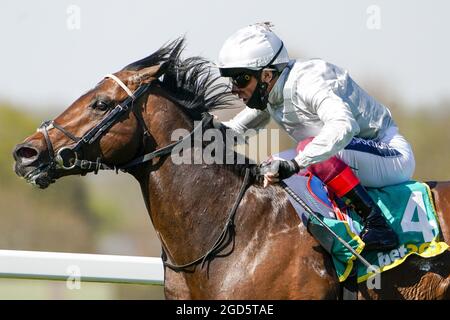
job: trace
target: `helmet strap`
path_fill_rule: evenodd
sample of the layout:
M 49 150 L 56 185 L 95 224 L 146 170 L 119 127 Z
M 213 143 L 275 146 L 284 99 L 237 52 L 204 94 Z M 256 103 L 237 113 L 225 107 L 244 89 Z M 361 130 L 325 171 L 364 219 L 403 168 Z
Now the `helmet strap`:
M 251 97 L 250 98 L 247 103 L 247 106 L 251 108 L 262 110 L 266 109 L 268 101 L 268 97 L 269 95 L 267 91 L 268 85 L 266 82 L 261 81 L 261 73 L 263 72 L 259 71 L 257 77 L 258 81 L 256 86 Z
M 251 108 L 262 110 L 266 109 L 267 107 L 269 93 L 267 92 L 268 84 L 262 81 L 261 80 L 262 71 L 266 68 L 270 67 L 270 65 L 274 62 L 281 52 L 284 46 L 283 42 L 281 42 L 281 46 L 276 53 L 268 63 L 262 68 L 261 68 L 257 74 L 257 79 L 258 81 L 252 95 L 246 105 Z

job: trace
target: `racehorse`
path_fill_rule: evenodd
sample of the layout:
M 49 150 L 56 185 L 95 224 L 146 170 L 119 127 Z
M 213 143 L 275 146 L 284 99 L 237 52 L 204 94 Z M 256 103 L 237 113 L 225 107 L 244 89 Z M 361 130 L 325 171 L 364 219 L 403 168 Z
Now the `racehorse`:
M 180 128 L 192 133 L 199 126 L 207 128 L 212 126 L 207 112 L 227 105 L 229 94 L 223 84 L 218 84 L 206 60 L 198 57 L 182 59 L 180 55 L 184 47 L 184 39 L 179 39 L 166 45 L 148 57 L 131 64 L 113 75 L 108 75 L 92 89 L 83 95 L 52 121 L 44 122 L 37 131 L 14 148 L 15 173 L 43 189 L 63 176 L 96 172 L 101 169 L 120 169 L 129 173 L 139 182 L 147 209 L 161 242 L 165 264 L 165 296 L 169 299 L 338 299 L 342 296 L 340 284 L 334 272 L 331 257 L 310 234 L 299 218 L 283 189 L 276 185 L 263 188 L 261 182 L 252 174 L 255 164 L 174 164 L 169 154 L 177 143 L 172 140 L 171 133 Z M 413 255 L 397 268 L 381 273 L 381 289 L 370 289 L 363 283 L 358 286 L 358 299 L 450 299 L 450 254 L 448 251 L 436 257 L 426 259 Z M 450 182 L 431 183 L 444 240 L 450 241 Z

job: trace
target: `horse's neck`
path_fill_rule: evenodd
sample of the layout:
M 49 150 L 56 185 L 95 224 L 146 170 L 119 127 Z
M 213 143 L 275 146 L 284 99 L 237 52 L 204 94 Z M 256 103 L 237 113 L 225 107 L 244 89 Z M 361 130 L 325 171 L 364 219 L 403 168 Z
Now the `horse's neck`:
M 170 258 L 176 263 L 184 263 L 192 261 L 206 252 L 213 244 L 223 228 L 229 211 L 237 197 L 243 178 L 223 165 L 180 164 L 175 165 L 169 155 L 155 171 L 150 171 L 138 178 L 140 182 L 145 202 L 155 228 Z M 192 131 L 192 123 L 182 116 L 173 117 L 174 112 L 167 111 L 163 113 L 166 119 L 159 118 L 158 129 L 159 134 L 165 133 L 157 141 L 159 147 L 171 144 L 170 136 L 174 129 L 183 128 Z M 149 123 L 150 128 L 155 128 L 155 124 Z
M 159 233 L 161 240 L 165 245 L 169 255 L 179 263 L 198 257 L 211 247 L 223 228 L 229 211 L 237 197 L 241 180 L 228 170 L 220 170 L 217 166 L 185 165 L 176 166 L 167 159 L 165 164 L 158 171 L 151 174 L 148 181 L 150 191 L 146 196 L 149 209 L 155 229 Z

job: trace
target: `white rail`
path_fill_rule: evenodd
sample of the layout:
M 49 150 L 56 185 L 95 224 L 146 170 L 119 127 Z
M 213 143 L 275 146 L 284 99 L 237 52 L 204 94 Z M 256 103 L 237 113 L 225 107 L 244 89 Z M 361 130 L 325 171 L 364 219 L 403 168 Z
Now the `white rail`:
M 162 262 L 160 258 L 131 256 L 87 254 L 29 251 L 7 250 L 0 250 L 0 278 L 19 278 L 30 279 L 63 280 L 78 279 L 82 281 L 118 283 L 146 284 L 163 285 L 164 279 Z

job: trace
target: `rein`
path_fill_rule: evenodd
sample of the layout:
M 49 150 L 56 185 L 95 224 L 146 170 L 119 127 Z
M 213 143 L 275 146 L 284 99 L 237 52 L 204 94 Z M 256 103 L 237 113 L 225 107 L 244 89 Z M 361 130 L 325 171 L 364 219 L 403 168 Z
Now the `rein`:
M 188 135 L 173 143 L 149 153 L 140 156 L 121 166 L 109 165 L 102 163 L 99 156 L 96 162 L 78 158 L 78 152 L 83 146 L 92 144 L 98 140 L 120 117 L 134 107 L 133 102 L 141 97 L 150 88 L 151 84 L 145 84 L 141 86 L 133 93 L 120 79 L 113 75 L 105 76 L 115 81 L 129 95 L 123 102 L 118 104 L 105 118 L 81 137 L 77 137 L 56 123 L 52 120 L 44 121 L 37 130 L 43 134 L 47 145 L 50 159 L 50 168 L 69 170 L 78 167 L 83 170 L 92 171 L 97 174 L 98 170 L 124 170 L 149 161 L 157 157 L 161 157 L 171 153 L 174 147 L 183 142 L 191 138 L 195 133 L 213 120 L 213 117 L 207 113 L 204 114 L 201 121 Z M 201 263 L 202 267 L 206 261 L 221 251 L 232 241 L 234 241 L 234 219 L 239 205 L 250 182 L 250 169 L 246 167 L 244 178 L 238 194 L 234 203 L 228 214 L 224 228 L 210 249 L 204 254 L 198 258 L 188 263 L 180 265 L 168 262 L 166 253 L 167 247 L 158 232 L 162 244 L 163 254 L 163 264 L 175 271 L 185 271 L 190 267 L 194 266 Z M 56 154 L 48 132 L 50 129 L 56 129 L 60 131 L 69 138 L 76 143 L 72 147 L 61 147 Z M 149 134 L 144 122 L 136 116 L 138 120 L 144 128 L 144 136 Z M 234 243 L 232 250 L 223 256 L 230 254 L 234 247 Z
M 250 179 L 250 168 L 245 168 L 245 175 L 238 194 L 234 203 L 228 214 L 228 217 L 224 227 L 211 248 L 204 254 L 191 262 L 184 264 L 174 264 L 167 261 L 168 259 L 166 252 L 168 251 L 165 243 L 162 239 L 159 233 L 158 234 L 162 243 L 163 253 L 162 257 L 163 265 L 177 272 L 182 271 L 187 271 L 188 268 L 201 263 L 201 267 L 203 267 L 205 262 L 211 258 L 218 255 L 216 254 L 221 251 L 232 241 L 234 241 L 234 219 L 239 205 L 249 185 Z M 228 254 L 224 254 L 221 256 L 226 256 L 231 253 L 234 247 L 233 243 L 233 247 Z

